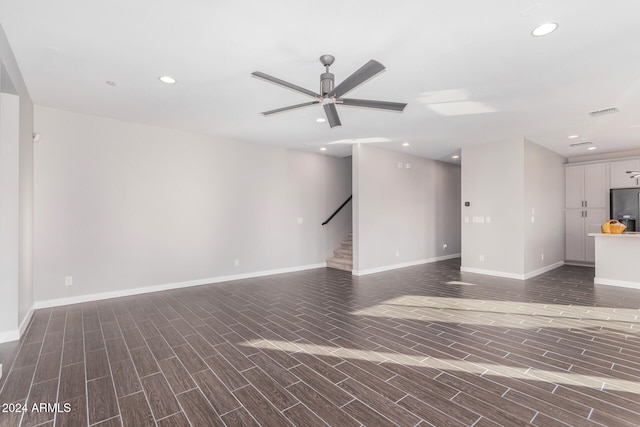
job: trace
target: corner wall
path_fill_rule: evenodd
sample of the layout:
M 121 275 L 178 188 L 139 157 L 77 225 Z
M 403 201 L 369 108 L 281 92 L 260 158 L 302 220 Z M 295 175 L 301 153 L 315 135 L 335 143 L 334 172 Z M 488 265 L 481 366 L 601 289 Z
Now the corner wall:
M 462 148 L 462 259 L 461 270 L 471 272 L 518 278 L 524 273 L 524 226 L 523 222 L 524 202 L 524 146 L 522 141 L 507 141 L 466 147 Z M 464 202 L 470 202 L 469 208 L 464 206 Z
M 354 274 L 361 275 L 460 256 L 460 170 L 458 166 L 374 147 L 358 144 L 353 147 L 354 193 Z
M 524 155 L 525 205 L 524 212 L 525 234 L 525 257 L 524 270 L 526 275 L 532 275 L 539 271 L 543 272 L 551 266 L 560 265 L 564 260 L 565 236 L 564 206 L 565 196 L 565 175 L 564 166 L 566 159 L 560 155 L 529 141 L 525 140 L 524 145 Z
M 0 89 L 2 100 L 0 107 L 0 125 L 2 129 L 0 137 L 0 291 L 2 295 L 0 302 L 0 342 L 17 340 L 27 327 L 33 311 L 33 284 L 32 280 L 33 250 L 33 115 L 33 104 L 5 34 L 0 26 Z
M 346 214 L 324 227 L 320 225 L 351 192 L 351 161 L 347 159 L 232 141 L 223 141 L 207 136 L 74 113 L 36 106 L 36 123 L 42 139 L 36 148 L 35 271 L 35 296 L 39 307 L 142 292 L 321 266 L 350 229 L 350 218 Z M 65 286 L 65 277 L 72 277 L 72 286 Z
M 532 277 L 562 265 L 564 257 L 564 168 L 565 158 L 532 142 L 531 141 L 508 141 L 465 147 L 462 151 L 462 190 L 463 198 L 462 217 L 462 271 L 519 279 Z M 463 205 L 468 201 L 469 207 Z

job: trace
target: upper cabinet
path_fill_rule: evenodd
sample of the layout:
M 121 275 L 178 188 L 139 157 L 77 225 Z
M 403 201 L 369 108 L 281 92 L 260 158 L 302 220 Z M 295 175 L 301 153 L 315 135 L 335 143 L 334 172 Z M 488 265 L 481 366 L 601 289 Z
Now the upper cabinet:
M 640 178 L 635 178 L 631 179 L 629 174 L 625 172 L 630 171 L 640 171 L 640 160 L 636 159 L 637 160 L 628 160 L 614 161 L 610 162 L 610 184 L 611 188 L 625 188 L 640 187 Z
M 602 208 L 606 207 L 606 197 L 607 193 L 606 186 L 606 163 L 593 164 L 569 166 L 565 167 L 566 180 L 565 182 L 566 208 Z

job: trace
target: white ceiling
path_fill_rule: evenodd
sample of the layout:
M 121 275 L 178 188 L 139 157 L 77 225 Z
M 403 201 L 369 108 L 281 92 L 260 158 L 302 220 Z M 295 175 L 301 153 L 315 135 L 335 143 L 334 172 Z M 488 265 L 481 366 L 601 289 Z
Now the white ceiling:
M 567 144 L 580 140 L 593 141 L 598 153 L 640 148 L 640 0 L 552 0 L 537 2 L 528 0 L 390 1 L 325 0 L 316 2 L 297 0 L 250 1 L 234 0 L 112 0 L 107 3 L 83 0 L 1 0 L 0 23 L 5 30 L 34 102 L 39 105 L 254 142 L 313 151 L 334 140 L 381 137 L 391 140 L 377 145 L 446 161 L 464 145 L 525 137 L 568 157 L 587 154 L 586 147 L 570 148 Z M 322 53 L 337 57 L 331 69 L 339 83 L 371 58 L 385 64 L 388 70 L 351 92 L 348 97 L 409 103 L 403 113 L 338 106 L 342 127 L 331 129 L 328 124 L 314 121 L 324 115 L 320 105 L 263 118 L 258 112 L 309 101 L 305 96 L 250 77 L 252 71 L 261 71 L 318 92 Z M 532 28 L 548 20 L 560 23 L 559 29 L 546 37 L 531 37 Z M 494 112 L 445 116 L 442 111 L 462 112 L 468 106 L 490 106 Z M 594 118 L 586 113 L 615 106 L 620 113 Z M 351 151 L 349 145 L 329 145 L 328 154 L 345 155 Z M 174 86 L 158 82 L 158 76 L 168 74 L 179 80 Z M 566 138 L 575 133 L 579 139 Z

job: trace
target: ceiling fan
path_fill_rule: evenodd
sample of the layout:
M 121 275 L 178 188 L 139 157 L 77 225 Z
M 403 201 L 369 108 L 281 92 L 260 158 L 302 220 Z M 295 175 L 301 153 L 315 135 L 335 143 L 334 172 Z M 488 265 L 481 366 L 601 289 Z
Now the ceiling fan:
M 326 114 L 330 127 L 340 126 L 341 124 L 335 104 L 341 105 L 395 111 L 403 111 L 407 103 L 401 103 L 360 99 L 346 98 L 342 97 L 366 81 L 384 71 L 385 67 L 377 61 L 372 59 L 334 88 L 334 74 L 329 72 L 329 67 L 333 64 L 335 57 L 331 55 L 323 55 L 319 58 L 326 71 L 320 75 L 320 92 L 316 93 L 296 85 L 258 71 L 252 73 L 253 76 L 314 98 L 314 101 L 289 106 L 260 113 L 265 116 L 318 104 L 322 105 Z

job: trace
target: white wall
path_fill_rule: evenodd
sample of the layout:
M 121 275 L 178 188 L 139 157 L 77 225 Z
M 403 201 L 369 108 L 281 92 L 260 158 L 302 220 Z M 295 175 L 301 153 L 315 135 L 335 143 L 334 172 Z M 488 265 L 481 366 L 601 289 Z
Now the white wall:
M 25 84 L 4 32 L 0 26 L 0 89 L 2 100 L 0 115 L 0 125 L 2 129 L 0 137 L 0 197 L 0 291 L 2 295 L 0 302 L 0 342 L 18 339 L 27 326 L 31 316 L 33 305 L 32 260 L 33 150 L 33 105 Z
M 566 159 L 558 154 L 529 141 L 524 141 L 524 154 L 525 206 L 524 213 L 525 235 L 525 274 L 543 270 L 547 267 L 564 261 L 565 236 L 564 215 L 565 186 L 564 182 L 565 178 L 564 167 Z
M 564 257 L 564 224 L 563 217 L 564 195 L 564 170 L 562 166 L 566 159 L 529 141 L 516 140 L 464 147 L 462 151 L 462 200 L 471 203 L 469 207 L 462 207 L 462 257 L 461 270 L 471 272 L 521 279 L 527 278 L 561 265 Z
M 524 153 L 524 146 L 522 140 L 500 142 L 464 147 L 462 151 L 462 201 L 471 203 L 469 207 L 462 207 L 462 271 L 484 272 L 506 276 L 523 274 L 524 268 L 524 239 L 523 235 L 524 183 L 523 161 Z
M 350 229 L 348 215 L 323 227 L 319 224 L 350 194 L 351 160 L 232 141 L 222 141 L 206 136 L 73 113 L 36 106 L 35 119 L 43 140 L 36 146 L 35 267 L 35 299 L 39 302 L 102 294 L 165 285 L 172 286 L 259 273 L 321 265 Z M 65 286 L 65 276 L 73 276 L 73 285 Z
M 353 147 L 354 193 L 354 274 L 363 274 L 455 256 L 460 253 L 460 168 L 454 165 L 360 144 Z M 442 244 L 447 243 L 447 248 L 443 249 Z

